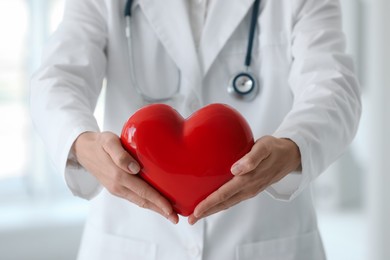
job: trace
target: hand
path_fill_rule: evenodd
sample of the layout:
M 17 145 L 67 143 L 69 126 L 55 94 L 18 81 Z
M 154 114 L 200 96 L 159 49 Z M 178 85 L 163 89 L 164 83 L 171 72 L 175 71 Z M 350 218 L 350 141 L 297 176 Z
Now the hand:
M 79 163 L 87 170 L 96 177 L 103 186 L 112 194 L 125 199 L 143 208 L 152 210 L 167 218 L 175 224 L 178 222 L 178 216 L 174 211 L 169 201 L 143 180 L 135 175 L 141 170 L 139 165 L 122 146 L 119 137 L 113 133 L 107 132 L 103 133 L 85 132 L 78 137 L 73 146 L 75 155 Z
M 195 224 L 198 220 L 205 217 L 229 208 L 243 201 L 255 196 L 272 184 L 280 180 L 291 172 L 300 168 L 301 160 L 299 149 L 295 143 L 288 139 L 282 139 L 269 136 L 265 136 L 256 141 L 250 152 L 243 157 L 231 167 L 231 171 L 235 176 L 228 182 L 197 205 L 193 214 L 189 216 L 188 221 L 191 225 Z

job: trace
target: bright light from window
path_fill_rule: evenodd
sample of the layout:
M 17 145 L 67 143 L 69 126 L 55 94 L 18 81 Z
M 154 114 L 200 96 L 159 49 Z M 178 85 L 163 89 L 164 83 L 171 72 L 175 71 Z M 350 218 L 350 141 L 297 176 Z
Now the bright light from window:
M 64 1 L 62 0 L 56 0 L 53 4 L 51 8 L 50 23 L 50 31 L 52 32 L 56 30 L 63 17 Z
M 27 60 L 31 55 L 32 47 L 28 37 L 32 29 L 29 23 L 31 22 L 29 8 L 29 2 L 25 0 L 4 0 L 0 2 L 0 30 L 3 36 L 1 40 L 0 57 L 0 163 L 0 180 L 11 177 L 16 177 L 24 175 L 28 172 L 33 172 L 30 164 L 36 158 L 32 154 L 32 128 L 28 108 L 28 80 L 29 74 Z M 62 18 L 64 0 L 56 0 L 48 3 L 49 9 L 49 20 L 48 29 L 53 32 L 57 27 Z
M 26 5 L 27 1 L 21 0 L 14 0 L 10 1 L 0 1 L 0 30 L 3 36 L 1 40 L 0 56 L 1 62 L 0 64 L 1 68 L 1 74 L 4 75 L 4 69 L 13 69 L 11 70 L 19 69 L 24 58 L 26 53 L 25 42 L 27 29 L 28 13 L 27 7 Z
M 18 104 L 6 104 L 8 105 L 0 104 L 0 117 L 2 121 L 2 126 L 0 130 L 0 156 L 1 160 L 0 169 L 0 179 L 6 177 L 21 175 L 26 171 L 24 171 L 27 161 L 27 154 L 26 154 L 30 144 L 27 137 L 30 135 L 23 130 L 27 129 L 28 123 L 26 119 L 28 118 L 25 107 Z
M 27 153 L 30 143 L 28 140 L 28 133 L 25 133 L 28 124 L 27 122 L 28 114 L 25 103 L 26 83 L 25 62 L 26 52 L 26 43 L 28 12 L 25 0 L 15 0 L 11 1 L 0 1 L 0 30 L 3 36 L 1 40 L 0 57 L 0 116 L 1 120 L 0 127 L 0 179 L 11 176 L 23 175 L 27 160 Z

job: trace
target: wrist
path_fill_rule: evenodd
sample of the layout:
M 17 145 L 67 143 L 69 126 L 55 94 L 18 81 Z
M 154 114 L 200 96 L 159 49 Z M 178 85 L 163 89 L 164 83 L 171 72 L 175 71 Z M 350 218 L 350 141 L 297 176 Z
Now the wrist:
M 84 148 L 89 146 L 89 144 L 95 143 L 98 137 L 98 133 L 94 132 L 91 132 L 87 131 L 89 132 L 84 132 L 79 135 L 74 142 L 72 146 L 71 151 L 74 155 L 76 159 L 77 160 L 78 160 L 80 155 L 84 149 Z
M 292 167 L 293 171 L 302 171 L 301 156 L 300 150 L 298 146 L 295 142 L 288 138 L 280 138 L 285 144 L 288 150 L 288 152 Z

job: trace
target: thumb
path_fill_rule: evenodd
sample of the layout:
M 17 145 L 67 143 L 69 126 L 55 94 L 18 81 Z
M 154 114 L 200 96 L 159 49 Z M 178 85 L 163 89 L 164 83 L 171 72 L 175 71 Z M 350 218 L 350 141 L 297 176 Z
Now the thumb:
M 231 173 L 234 175 L 242 175 L 252 171 L 256 169 L 261 162 L 267 158 L 270 154 L 270 150 L 268 145 L 261 139 L 259 139 L 253 146 L 250 152 L 245 155 L 235 163 L 233 165 L 231 168 Z
M 108 134 L 109 136 L 105 138 L 105 140 L 103 143 L 103 149 L 104 149 L 106 153 L 108 153 L 111 158 L 116 165 L 123 170 L 132 174 L 136 174 L 140 172 L 140 167 L 137 161 L 125 150 L 121 144 L 119 137 L 113 134 Z

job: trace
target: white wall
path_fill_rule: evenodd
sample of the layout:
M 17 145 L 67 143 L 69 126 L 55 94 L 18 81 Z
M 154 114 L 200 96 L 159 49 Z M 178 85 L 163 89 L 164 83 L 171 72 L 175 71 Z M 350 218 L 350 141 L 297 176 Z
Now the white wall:
M 340 0 L 344 8 L 344 26 L 348 39 L 348 52 L 353 55 L 357 64 L 357 72 L 362 85 L 363 99 L 363 113 L 360 127 L 357 137 L 348 152 L 326 172 L 321 176 L 316 184 L 317 203 L 319 210 L 319 226 L 322 231 L 325 246 L 328 252 L 329 259 L 334 260 L 343 259 L 386 260 L 390 259 L 390 135 L 390 0 Z
M 72 260 L 76 258 L 81 238 L 83 227 L 87 213 L 88 203 L 87 201 L 80 200 L 69 195 L 68 199 L 55 200 L 51 201 L 30 201 L 27 203 L 23 203 L 0 207 L 0 260 Z
M 370 140 L 366 148 L 368 156 L 368 181 L 367 189 L 368 193 L 367 200 L 367 208 L 369 213 L 370 249 L 371 254 L 369 259 L 385 260 L 390 259 L 390 157 L 389 149 L 390 145 L 390 101 L 390 20 L 390 4 L 389 0 L 366 0 L 366 8 L 369 19 L 367 24 L 368 30 L 365 38 L 368 51 L 367 60 L 367 99 L 366 110 L 368 129 L 367 139 Z
M 57 223 L 52 225 L 48 225 L 43 223 L 40 225 L 33 225 L 21 228 L 0 232 L 0 258 L 6 260 L 71 260 L 76 259 L 78 249 L 82 230 L 82 222 L 77 223 Z

